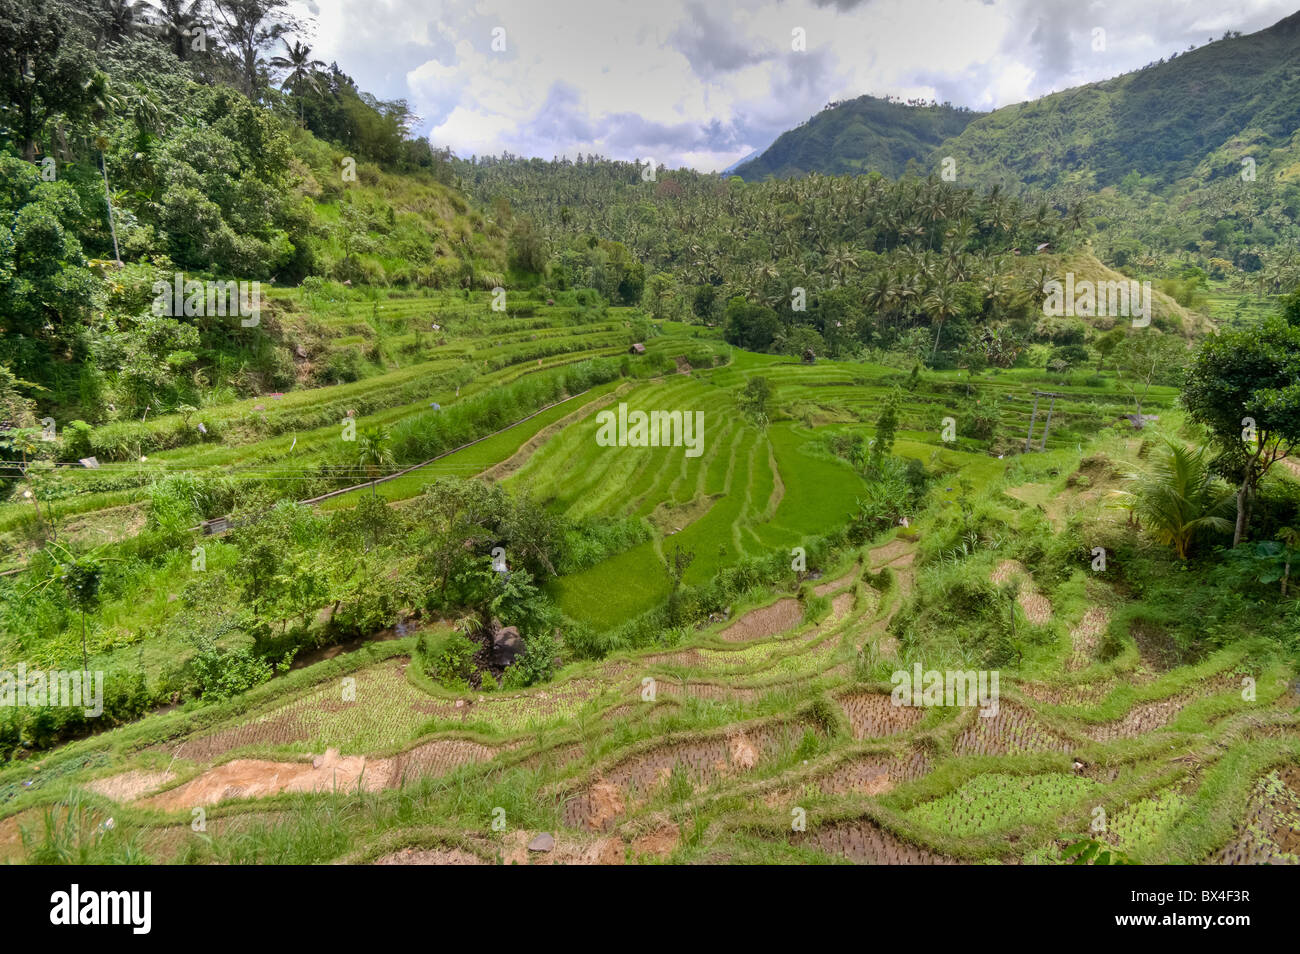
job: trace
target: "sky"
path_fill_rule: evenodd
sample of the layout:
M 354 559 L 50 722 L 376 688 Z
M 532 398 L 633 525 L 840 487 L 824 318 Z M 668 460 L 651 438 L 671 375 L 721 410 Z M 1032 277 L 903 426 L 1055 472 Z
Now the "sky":
M 547 158 L 592 154 L 718 171 L 759 150 L 827 104 L 865 94 L 924 98 L 985 111 L 1125 72 L 1235 30 L 1246 34 L 1269 26 L 1300 8 L 1297 0 L 709 0 L 293 0 L 314 22 L 309 36 L 315 58 L 337 62 L 361 87 L 383 99 L 406 98 L 435 147 L 449 146 L 458 156 L 511 154 Z

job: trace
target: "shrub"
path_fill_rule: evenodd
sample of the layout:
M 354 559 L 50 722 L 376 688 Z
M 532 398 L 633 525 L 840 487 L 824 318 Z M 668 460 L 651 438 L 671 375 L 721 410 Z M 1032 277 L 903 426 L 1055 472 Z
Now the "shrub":
M 852 515 L 848 529 L 849 540 L 856 544 L 869 540 L 898 524 L 901 518 L 915 513 L 928 479 L 922 464 L 914 459 L 903 461 L 893 457 L 882 457 L 876 464 L 863 495 L 857 500 L 858 512 Z
M 272 666 L 245 647 L 222 649 L 208 638 L 200 637 L 199 650 L 191 662 L 193 677 L 199 691 L 205 697 L 224 699 L 240 694 L 270 679 L 272 675 Z
M 21 723 L 16 709 L 6 709 L 0 713 L 0 762 L 7 760 L 10 754 L 19 746 L 21 739 Z
M 992 406 L 987 406 L 977 403 L 972 411 L 964 417 L 962 424 L 962 431 L 964 435 L 978 440 L 989 440 L 994 436 L 999 422 L 999 414 L 998 407 L 996 401 Z
M 828 614 L 831 608 L 831 602 L 829 596 L 811 595 L 804 601 L 803 618 L 804 622 L 818 622 Z
M 322 376 L 324 380 L 330 383 L 348 383 L 358 381 L 363 376 L 363 356 L 357 348 L 351 347 L 332 353 L 327 362 Z
M 88 423 L 82 420 L 73 420 L 63 430 L 63 445 L 66 456 L 80 459 L 81 458 L 91 456 L 92 450 L 91 437 L 94 429 Z
M 425 638 L 422 651 L 424 670 L 444 687 L 455 689 L 467 688 L 474 669 L 473 662 L 478 646 L 459 630 L 432 633 Z
M 518 689 L 550 680 L 553 676 L 555 660 L 558 650 L 558 644 L 554 636 L 548 632 L 540 632 L 526 639 L 525 650 L 505 672 L 502 679 L 502 687 L 506 689 Z

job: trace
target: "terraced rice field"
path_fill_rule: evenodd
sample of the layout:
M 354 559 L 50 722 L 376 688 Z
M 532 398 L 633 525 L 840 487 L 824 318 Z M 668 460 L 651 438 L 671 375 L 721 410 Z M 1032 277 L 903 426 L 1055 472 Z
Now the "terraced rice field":
M 602 515 L 650 520 L 656 530 L 655 538 L 588 570 L 563 579 L 556 587 L 560 605 L 571 617 L 606 627 L 651 607 L 664 598 L 670 585 L 661 568 L 666 553 L 679 546 L 696 554 L 683 580 L 686 584 L 706 582 L 724 565 L 794 547 L 844 524 L 863 491 L 863 480 L 848 464 L 827 454 L 812 431 L 793 422 L 779 422 L 761 430 L 745 421 L 728 386 L 735 374 L 726 369 L 696 377 L 677 376 L 643 385 L 618 398 L 631 411 L 682 410 L 703 412 L 704 432 L 700 456 L 687 456 L 682 447 L 603 448 L 594 440 L 599 422 L 589 417 L 550 440 L 506 480 L 507 486 L 526 488 L 573 519 Z M 913 444 L 929 454 L 942 454 L 957 471 L 977 473 L 987 467 L 987 457 L 947 450 L 936 440 L 934 444 Z
M 1121 478 L 1102 457 L 1079 459 L 1081 439 L 1109 422 L 1124 402 L 1104 388 L 1079 388 L 1056 414 L 1046 454 L 1004 457 L 1023 437 L 1029 375 L 1010 372 L 969 381 L 947 373 L 906 392 L 895 454 L 920 461 L 933 478 L 933 499 L 916 524 L 881 527 L 872 539 L 837 543 L 788 583 L 753 588 L 700 623 L 592 658 L 567 658 L 554 679 L 523 690 L 443 688 L 413 663 L 429 622 L 356 662 L 345 652 L 227 703 L 158 713 L 0 770 L 0 854 L 17 861 L 44 808 L 54 803 L 116 827 L 153 861 L 313 860 L 395 864 L 817 861 L 863 863 L 1062 863 L 1068 845 L 1093 836 L 1138 861 L 1295 862 L 1300 711 L 1288 668 L 1228 647 L 1191 663 L 1165 657 L 1159 621 L 1125 616 L 1124 593 L 1106 581 L 1040 570 L 1044 552 L 1015 548 L 1026 527 L 1062 531 L 1075 519 L 1106 520 L 1105 493 Z M 648 346 L 660 359 L 543 407 L 406 475 L 320 500 L 322 511 L 345 509 L 372 493 L 399 507 L 440 475 L 494 480 L 575 522 L 605 520 L 643 526 L 642 541 L 548 584 L 565 621 L 607 632 L 661 605 L 671 590 L 664 562 L 679 547 L 694 554 L 682 584 L 708 584 L 721 571 L 836 536 L 869 489 L 863 473 L 827 449 L 829 435 L 870 433 L 881 400 L 908 379 L 893 368 L 822 361 L 811 367 L 716 346 L 717 367 L 687 368 L 683 355 L 699 343 L 668 322 Z M 354 409 L 360 426 L 396 426 L 546 369 L 626 350 L 629 334 L 622 314 L 570 328 L 559 312 L 497 316 L 433 298 L 392 303 L 397 340 L 417 344 L 417 326 L 443 318 L 446 342 L 436 354 L 352 384 L 217 408 L 227 436 L 148 454 L 155 466 L 257 477 L 324 459 L 338 426 L 320 421 Z M 1020 629 L 996 708 L 897 705 L 890 676 L 918 662 L 918 628 L 939 628 L 955 654 L 974 636 L 978 614 L 934 625 L 933 586 L 951 587 L 958 565 L 970 571 L 953 593 L 981 609 L 1002 584 L 1018 584 L 1014 607 L 1002 603 L 977 625 L 996 631 L 1005 612 Z M 606 447 L 597 441 L 598 413 L 625 403 L 630 410 L 702 412 L 698 457 L 679 447 Z M 968 497 L 986 490 L 1010 515 L 996 533 L 953 532 Z M 993 436 L 944 441 L 943 418 L 963 418 L 975 401 L 997 403 Z M 772 419 L 763 425 L 742 414 L 737 391 L 758 375 L 772 383 Z M 62 503 L 91 517 L 140 498 L 139 483 Z M 354 303 L 323 319 L 346 339 L 365 318 Z M 192 839 L 188 821 L 195 807 L 212 813 L 209 841 Z M 1135 454 L 1143 443 L 1122 431 L 1107 440 Z M 978 555 L 931 544 L 943 532 Z M 126 479 L 137 465 L 106 464 L 109 477 Z M 555 839 L 545 854 L 527 847 L 542 832 Z M 444 374 L 473 365 L 474 373 L 458 384 Z
M 903 541 L 854 554 L 847 572 L 828 573 L 821 587 L 840 594 L 867 593 L 816 625 L 785 612 L 786 597 L 700 630 L 679 650 L 627 653 L 577 668 L 554 683 L 517 693 L 458 693 L 422 689 L 408 677 L 406 655 L 398 654 L 202 727 L 186 729 L 176 715 L 149 717 L 119 744 L 113 732 L 67 748 L 46 766 L 59 777 L 52 790 L 9 794 L 0 830 L 33 825 L 33 800 L 75 791 L 94 815 L 111 815 L 160 862 L 206 850 L 184 836 L 192 808 L 212 810 L 218 831 L 255 832 L 300 815 L 312 802 L 358 803 L 358 842 L 347 859 L 407 864 L 520 862 L 618 863 L 641 860 L 743 861 L 761 857 L 877 864 L 1060 863 L 1063 846 L 1095 833 L 1095 818 L 1105 817 L 1104 842 L 1139 859 L 1183 858 L 1197 799 L 1224 797 L 1221 774 L 1253 765 L 1233 791 L 1250 805 L 1247 817 L 1212 838 L 1204 859 L 1228 863 L 1294 861 L 1300 718 L 1285 687 L 1268 682 L 1254 703 L 1240 702 L 1231 654 L 1206 665 L 1206 676 L 1190 683 L 1176 672 L 1145 684 L 1144 699 L 1112 712 L 1125 678 L 1093 665 L 1071 689 L 1013 679 L 995 717 L 960 708 L 921 709 L 892 705 L 889 689 L 851 665 L 859 638 L 878 646 L 893 604 L 864 579 L 886 565 L 898 566 L 895 585 L 907 585 L 915 544 Z M 1216 715 L 1179 729 L 1178 715 L 1225 697 L 1233 702 Z M 556 855 L 542 860 L 524 848 L 539 829 L 554 835 Z M 492 829 L 493 801 L 520 826 Z M 1233 766 L 1217 766 L 1226 749 L 1214 740 L 1237 739 Z M 392 798 L 415 794 L 423 807 L 413 815 Z M 1169 750 L 1195 753 L 1195 759 L 1170 762 Z M 849 656 L 815 651 L 844 644 Z M 672 687 L 711 687 L 709 692 L 675 692 Z M 20 839 L 0 840 L 13 857 Z M 803 662 L 787 670 L 772 661 L 787 659 Z
M 491 311 L 485 296 L 465 302 L 433 294 L 386 301 L 379 312 L 388 328 L 402 329 L 383 338 L 389 352 L 399 356 L 398 364 L 351 382 L 302 387 L 201 408 L 189 418 L 171 413 L 144 420 L 127 442 L 99 451 L 99 469 L 62 468 L 45 504 L 51 517 L 91 521 L 102 512 L 143 500 L 150 482 L 174 470 L 274 482 L 312 472 L 339 448 L 341 422 L 352 418 L 358 429 L 387 428 L 429 412 L 432 404 L 449 407 L 525 377 L 583 361 L 625 353 L 631 340 L 626 310 L 612 309 L 606 319 L 575 326 L 569 309 L 538 306 L 539 316 L 524 319 Z M 554 417 L 528 420 L 517 430 L 427 475 L 421 474 L 387 489 L 396 498 L 411 495 L 440 473 L 477 473 L 507 457 L 532 435 L 524 425 L 543 427 L 563 416 L 556 407 Z M 0 571 L 21 565 L 31 548 L 18 531 L 30 517 L 30 504 L 0 503 Z M 374 337 L 365 319 L 374 305 L 355 301 L 341 304 L 322 324 L 335 332 L 357 325 Z M 124 536 L 120 516 L 104 520 L 111 537 Z M 331 339 L 335 349 L 350 347 L 347 334 Z M 336 485 L 360 483 L 366 476 L 359 472 Z

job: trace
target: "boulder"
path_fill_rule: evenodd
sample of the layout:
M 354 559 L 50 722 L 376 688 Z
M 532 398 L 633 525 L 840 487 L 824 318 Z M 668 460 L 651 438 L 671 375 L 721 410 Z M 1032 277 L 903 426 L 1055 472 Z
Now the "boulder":
M 549 852 L 553 850 L 555 845 L 555 840 L 552 834 L 543 832 L 530 841 L 527 846 L 529 851 L 540 852 Z
M 493 663 L 503 667 L 511 665 L 524 650 L 524 642 L 516 627 L 502 627 L 494 631 L 493 638 Z

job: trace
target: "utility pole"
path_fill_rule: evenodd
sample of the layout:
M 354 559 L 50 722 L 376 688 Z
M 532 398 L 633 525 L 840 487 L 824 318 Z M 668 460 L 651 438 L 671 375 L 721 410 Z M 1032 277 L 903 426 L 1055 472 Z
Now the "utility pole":
M 1040 451 L 1045 451 L 1047 438 L 1050 427 L 1051 419 L 1054 408 L 1055 395 L 1051 399 L 1040 446 Z
M 1033 393 L 1034 397 L 1034 406 L 1023 451 L 1027 452 L 1032 448 L 1033 434 L 1040 397 L 1048 397 L 1050 400 L 1044 427 L 1038 448 L 1041 452 L 1045 450 L 1056 398 L 1064 398 L 1068 396 L 1057 392 L 1044 392 L 1035 390 Z
M 1038 406 L 1038 396 L 1039 392 L 1035 391 L 1034 405 L 1028 432 L 1025 443 L 1024 450 L 1026 453 L 1030 449 L 1037 412 Z

